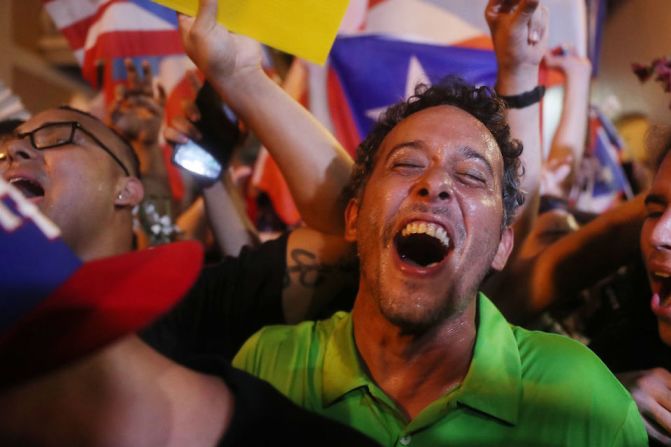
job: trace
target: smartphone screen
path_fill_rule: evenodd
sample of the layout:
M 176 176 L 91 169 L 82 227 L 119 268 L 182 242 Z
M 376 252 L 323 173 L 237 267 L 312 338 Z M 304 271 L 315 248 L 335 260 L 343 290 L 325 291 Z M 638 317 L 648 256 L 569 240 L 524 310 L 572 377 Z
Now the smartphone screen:
M 222 172 L 222 166 L 209 152 L 190 139 L 189 142 L 185 144 L 176 145 L 174 150 L 173 159 L 173 163 L 193 174 L 197 175 L 209 180 L 215 180 L 219 178 Z

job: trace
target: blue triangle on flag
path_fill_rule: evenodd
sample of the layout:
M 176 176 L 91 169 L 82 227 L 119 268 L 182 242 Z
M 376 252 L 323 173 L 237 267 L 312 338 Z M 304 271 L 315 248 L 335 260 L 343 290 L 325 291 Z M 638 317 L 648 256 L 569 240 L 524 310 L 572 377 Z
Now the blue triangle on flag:
M 354 120 L 360 135 L 366 135 L 375 121 L 370 116 L 370 111 L 387 107 L 405 98 L 410 61 L 415 58 L 431 83 L 436 83 L 448 75 L 456 75 L 473 84 L 493 86 L 496 80 L 497 67 L 494 52 L 489 50 L 427 44 L 398 40 L 376 35 L 338 37 L 330 53 L 330 63 L 342 86 L 345 97 L 352 110 Z

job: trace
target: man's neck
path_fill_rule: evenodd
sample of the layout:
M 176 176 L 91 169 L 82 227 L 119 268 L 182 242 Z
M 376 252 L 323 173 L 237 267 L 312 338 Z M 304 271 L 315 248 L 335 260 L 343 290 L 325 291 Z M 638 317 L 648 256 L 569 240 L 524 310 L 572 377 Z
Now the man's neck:
M 446 320 L 437 326 L 422 333 L 406 334 L 402 329 L 388 321 L 381 313 L 374 301 L 362 295 L 361 290 L 357 297 L 352 314 L 355 340 L 358 351 L 364 362 L 372 379 L 389 397 L 393 399 L 409 420 L 413 419 L 429 404 L 460 384 L 468 371 L 472 357 L 476 334 L 475 316 L 476 312 L 476 300 L 472 300 L 468 307 L 459 315 Z
M 102 258 L 119 255 L 133 250 L 132 240 L 133 242 L 132 223 L 129 219 L 118 219 L 106 226 L 107 231 L 99 231 L 94 235 L 90 235 L 84 238 L 78 237 L 73 242 L 64 238 L 65 241 L 82 261 L 86 262 Z

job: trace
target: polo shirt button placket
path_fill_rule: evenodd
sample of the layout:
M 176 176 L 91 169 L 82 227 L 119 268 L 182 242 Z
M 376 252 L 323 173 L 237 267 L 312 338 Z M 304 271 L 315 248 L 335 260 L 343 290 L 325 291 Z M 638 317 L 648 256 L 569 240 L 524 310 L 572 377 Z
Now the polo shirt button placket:
M 410 435 L 403 435 L 405 436 L 400 437 L 399 441 L 400 445 L 405 446 L 411 445 L 410 444 L 412 439 Z

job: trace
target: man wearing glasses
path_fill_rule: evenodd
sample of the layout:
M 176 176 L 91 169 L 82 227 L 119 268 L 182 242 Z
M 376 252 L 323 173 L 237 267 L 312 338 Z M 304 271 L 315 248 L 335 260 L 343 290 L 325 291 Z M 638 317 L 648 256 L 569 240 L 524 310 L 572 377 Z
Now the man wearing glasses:
M 43 111 L 17 128 L 13 137 L 5 141 L 0 151 L 0 173 L 4 179 L 17 188 L 60 227 L 65 241 L 79 257 L 86 261 L 130 251 L 132 247 L 132 210 L 143 198 L 143 187 L 139 177 L 139 161 L 131 146 L 119 135 L 96 118 L 84 112 L 65 107 Z

